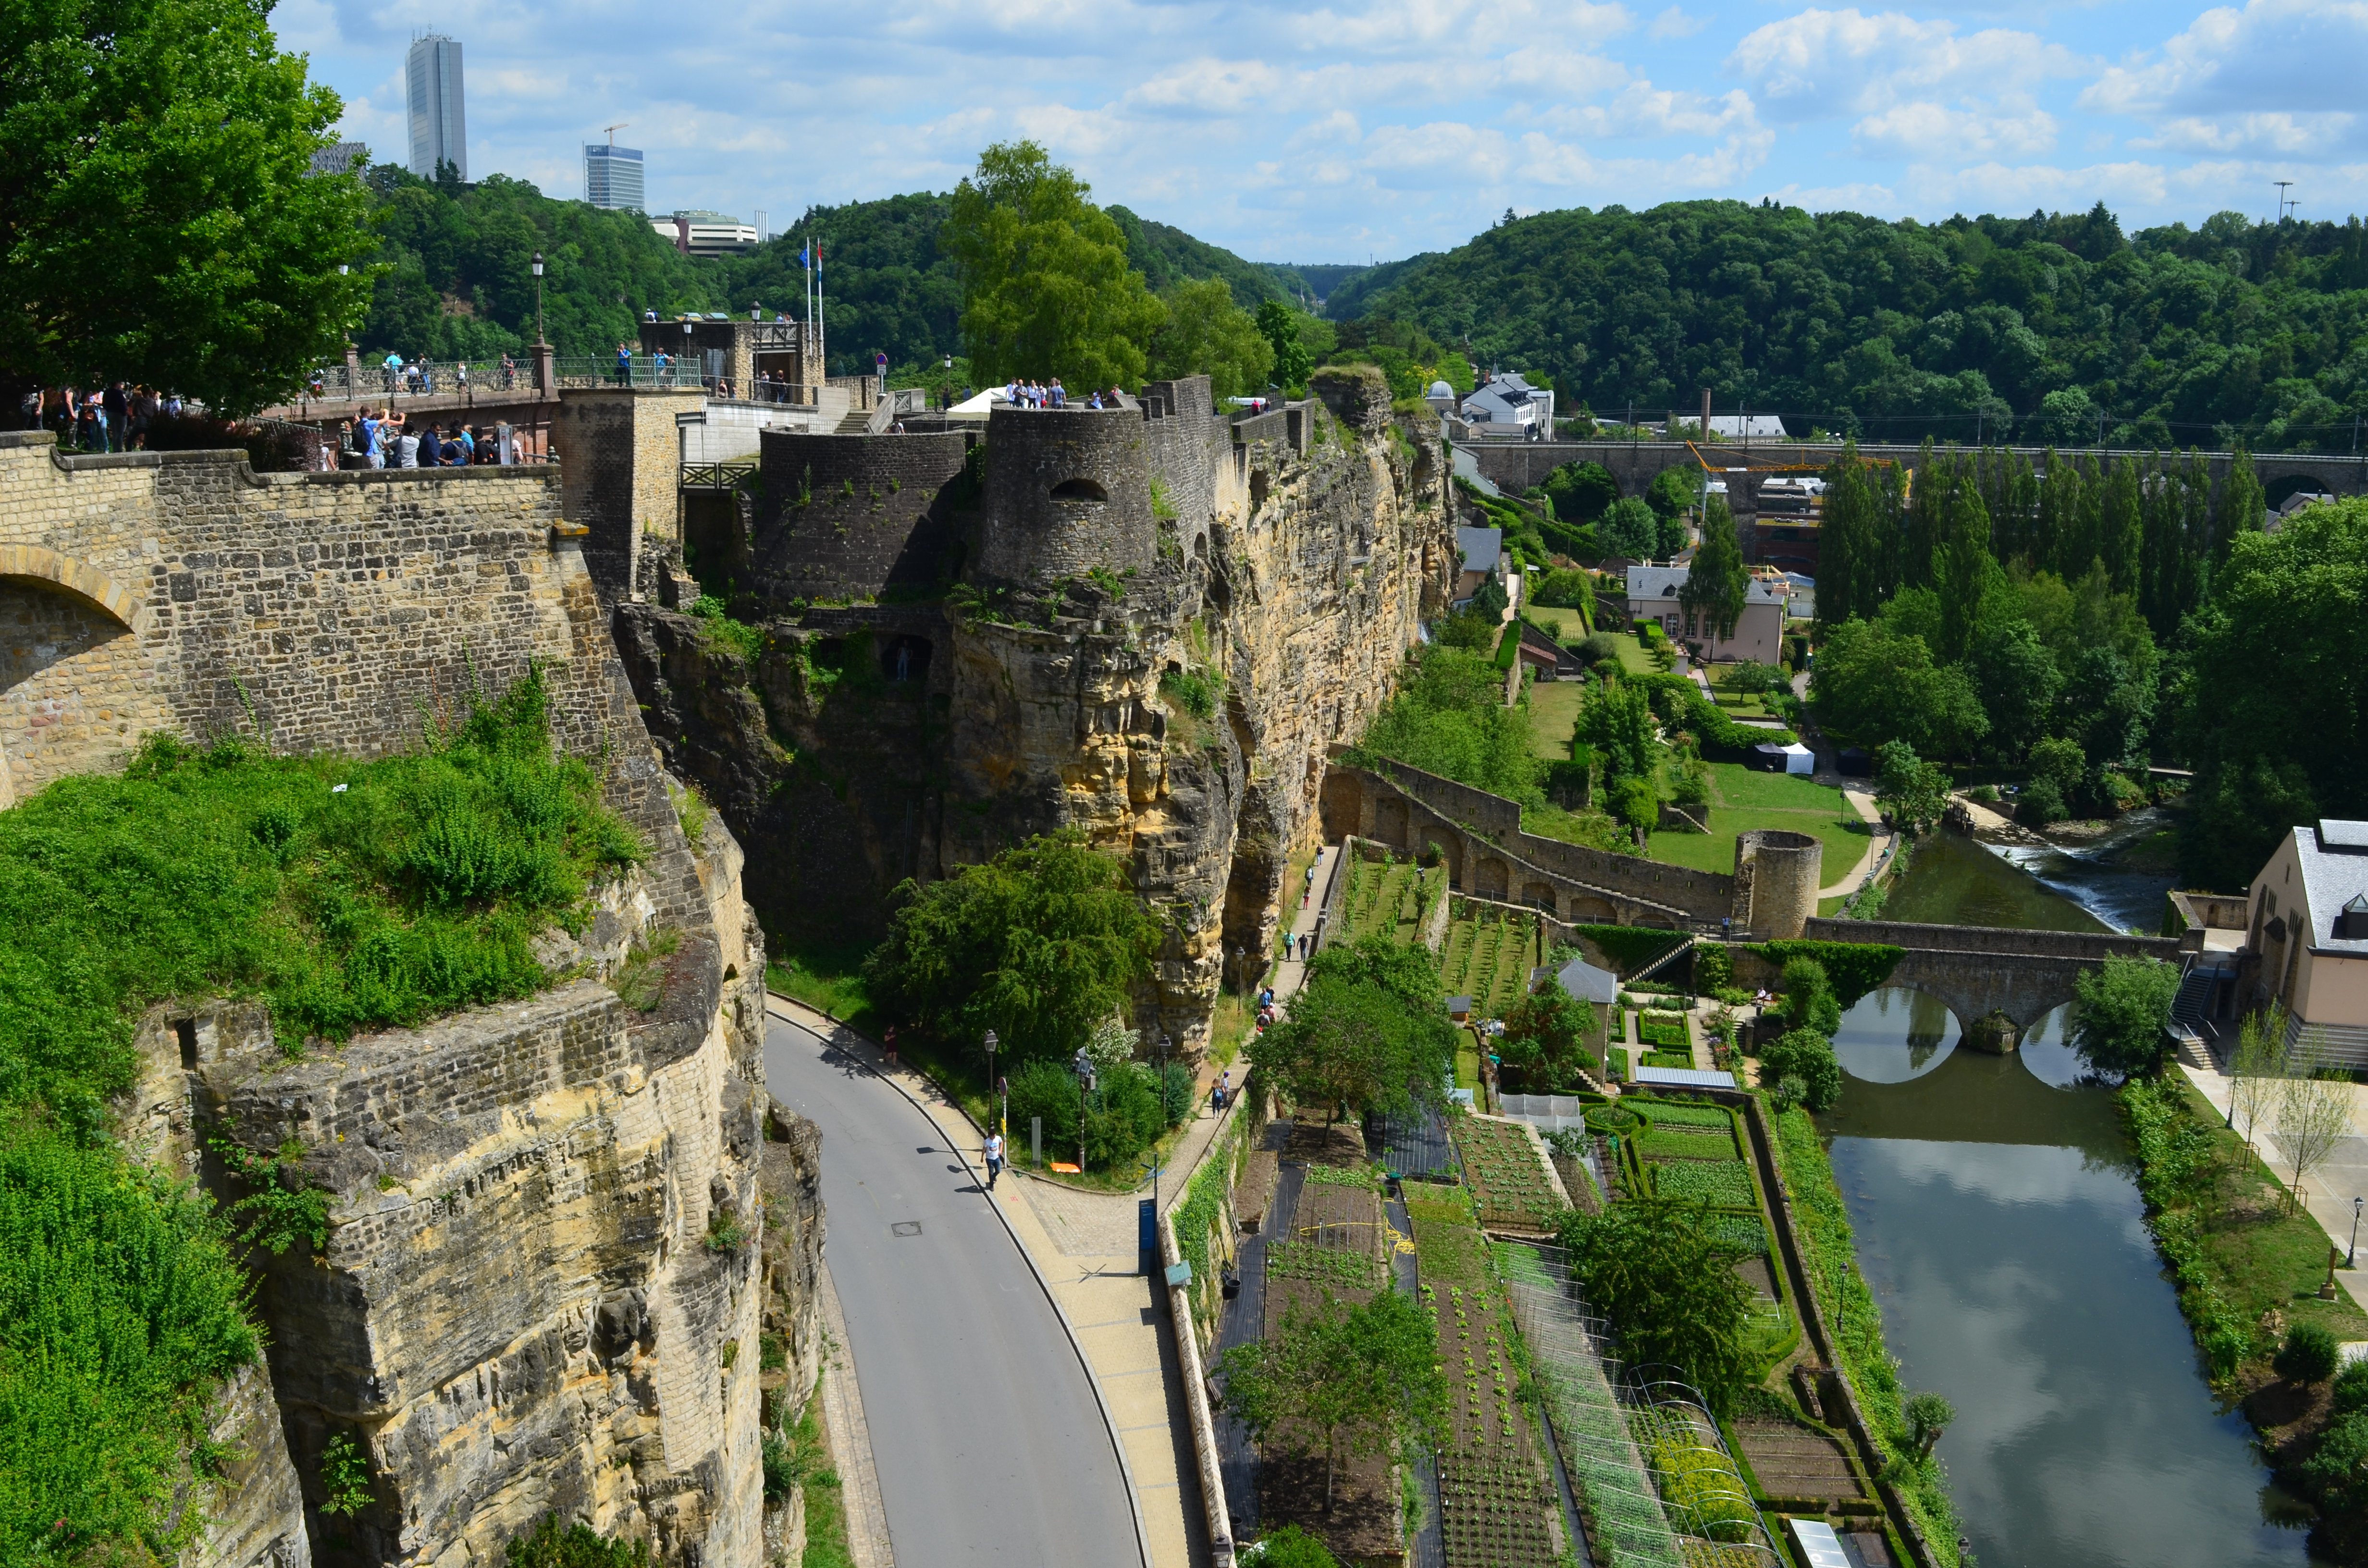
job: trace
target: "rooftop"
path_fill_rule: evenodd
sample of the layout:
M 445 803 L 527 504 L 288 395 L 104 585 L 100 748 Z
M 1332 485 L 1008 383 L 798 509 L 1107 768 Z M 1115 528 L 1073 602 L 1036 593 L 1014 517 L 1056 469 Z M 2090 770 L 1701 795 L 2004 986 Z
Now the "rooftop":
M 1626 597 L 1644 600 L 1674 599 L 1690 577 L 1690 568 L 1682 566 L 1635 565 L 1628 568 L 1626 575 Z M 1746 604 L 1773 604 L 1779 600 L 1767 581 L 1753 576 L 1748 582 Z
M 1462 571 L 1493 572 L 1502 556 L 1502 530 L 1497 528 L 1457 527 L 1457 543 L 1462 555 Z
M 2338 939 L 2333 934 L 2335 920 L 2349 901 L 2368 892 L 2368 822 L 2324 818 L 2315 824 L 2297 825 L 2293 831 L 2311 918 L 2310 946 L 2352 954 L 2368 955 L 2368 939 Z

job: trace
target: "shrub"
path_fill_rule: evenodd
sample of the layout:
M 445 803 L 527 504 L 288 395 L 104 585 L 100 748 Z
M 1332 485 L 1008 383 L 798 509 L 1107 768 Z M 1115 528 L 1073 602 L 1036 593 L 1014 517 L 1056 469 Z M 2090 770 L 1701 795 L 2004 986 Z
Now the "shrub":
M 1842 1010 L 1823 964 L 1816 959 L 1804 956 L 1792 959 L 1784 964 L 1780 983 L 1786 1020 L 1796 1029 L 1810 1028 L 1828 1038 L 1838 1031 Z
M 1782 968 L 1799 957 L 1815 958 L 1825 971 L 1839 1005 L 1847 1009 L 1886 981 L 1902 955 L 1902 949 L 1891 945 L 1829 942 L 1804 939 L 1772 941 L 1757 945 L 1750 950 Z
M 2081 973 L 2076 983 L 2078 1001 L 2073 1033 L 2073 1046 L 2090 1068 L 2101 1073 L 2133 1074 L 2154 1071 L 2166 1061 L 2170 1048 L 2164 1030 L 2180 981 L 2178 968 L 2155 958 L 2108 955 L 2100 970 Z
M 2302 1475 L 2310 1496 L 2330 1514 L 2368 1512 L 2368 1412 L 2355 1412 L 2340 1417 L 2326 1430 L 2317 1449 L 2301 1465 Z
M 1338 1562 L 1321 1539 L 1290 1524 L 1241 1551 L 1237 1560 L 1246 1568 L 1339 1568 Z
M 603 1538 L 579 1519 L 562 1530 L 555 1512 L 546 1515 L 534 1528 L 510 1540 L 506 1550 L 507 1568 L 644 1568 L 648 1562 L 648 1546 L 645 1540 L 619 1541 Z
M 1160 1070 L 1159 1091 L 1163 1122 L 1167 1127 L 1177 1127 L 1192 1115 L 1197 1098 L 1194 1077 L 1190 1069 L 1179 1063 L 1170 1062 Z
M 1600 631 L 1586 637 L 1573 648 L 1573 652 L 1577 662 L 1588 670 L 1608 660 L 1617 665 L 1619 656 L 1616 642 L 1611 637 Z
M 1757 1298 L 1730 1266 L 1735 1250 L 1708 1229 L 1706 1212 L 1693 1204 L 1650 1199 L 1622 1202 L 1599 1218 L 1565 1212 L 1560 1236 L 1589 1304 L 1607 1318 L 1630 1365 L 1665 1363 L 1679 1368 L 1717 1409 L 1724 1410 L 1750 1381 L 1751 1367 L 1745 1336 Z
M 2346 1415 L 2368 1409 L 2368 1360 L 2355 1360 L 2345 1364 L 2335 1375 L 2330 1392 L 2331 1403 L 2337 1416 Z
M 1762 1082 L 1797 1079 L 1802 1086 L 1798 1099 L 1812 1111 L 1823 1111 L 1837 1102 L 1842 1090 L 1842 1074 L 1829 1038 L 1813 1028 L 1794 1028 L 1761 1049 L 1759 1055 Z
M 2021 793 L 2016 815 L 2024 825 L 2034 828 L 2043 828 L 2063 820 L 2067 813 L 2064 798 L 2060 790 L 2052 780 L 2039 779 L 2025 785 Z
M 2288 1381 L 2308 1386 L 2327 1381 L 2336 1373 L 2340 1360 L 2340 1345 L 2332 1332 L 2321 1324 L 2305 1322 L 2293 1326 L 2272 1361 L 2272 1370 Z
M 1042 1118 L 1043 1141 L 1050 1158 L 1067 1159 L 1076 1147 L 1080 1093 L 1077 1077 L 1061 1062 L 1041 1060 L 1025 1063 L 1008 1075 L 1008 1098 L 1012 1128 L 1023 1139 L 1032 1119 Z

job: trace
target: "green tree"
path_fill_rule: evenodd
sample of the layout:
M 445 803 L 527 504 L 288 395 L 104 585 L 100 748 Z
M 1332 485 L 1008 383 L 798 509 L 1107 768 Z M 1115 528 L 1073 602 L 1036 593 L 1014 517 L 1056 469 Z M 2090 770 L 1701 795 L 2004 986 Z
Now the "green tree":
M 1719 1412 L 1728 1409 L 1757 1371 L 1747 1350 L 1747 1331 L 1756 1302 L 1754 1291 L 1734 1270 L 1735 1250 L 1711 1232 L 1703 1206 L 1655 1198 L 1643 1198 L 1615 1204 L 1602 1216 L 1565 1215 L 1560 1236 L 1587 1303 L 1608 1322 L 1629 1365 L 1673 1365 Z
M 343 111 L 336 94 L 307 81 L 304 59 L 279 51 L 265 7 L 232 0 L 165 0 L 132 6 L 98 0 L 17 0 L 7 6 L 10 65 L 0 75 L 0 234 L 6 237 L 0 359 L 14 385 L 126 379 L 181 392 L 233 415 L 268 404 L 293 386 L 308 366 L 338 354 L 370 292 L 368 270 L 340 272 L 370 253 L 366 192 L 351 176 L 313 176 L 309 163 Z
M 1147 346 L 1167 313 L 1128 264 L 1123 236 L 1115 222 L 1087 199 L 1090 188 L 1032 141 L 991 144 L 956 190 L 938 243 L 964 270 L 963 340 L 973 376 L 989 384 L 1015 376 L 1058 378 L 1077 389 L 1139 383 L 1144 373 Z
M 1591 460 L 1577 460 L 1560 465 L 1549 473 L 1541 487 L 1560 519 L 1574 524 L 1590 523 L 1600 517 L 1621 496 L 1618 483 L 1604 466 Z
M 1447 1390 L 1431 1315 L 1410 1297 L 1387 1290 L 1358 1306 L 1346 1306 L 1327 1290 L 1318 1305 L 1295 1302 L 1286 1309 L 1279 1335 L 1235 1347 L 1222 1360 L 1226 1406 L 1260 1446 L 1276 1439 L 1321 1449 L 1326 1460 L 1325 1511 L 1330 1513 L 1337 1468 L 1345 1460 L 1395 1451 L 1402 1433 L 1417 1443 L 1437 1442 L 1447 1418 Z
M 2169 1058 L 2169 1046 L 2165 1028 L 2179 984 L 2178 968 L 2157 959 L 2110 955 L 2100 968 L 2082 973 L 2075 984 L 2078 997 L 2072 1044 L 2093 1071 L 2122 1075 L 2147 1074 L 2158 1071 Z
M 1970 676 L 1962 667 L 1936 665 L 1923 638 L 1893 630 L 1886 622 L 1850 621 L 1832 629 L 1811 673 L 1810 699 L 1826 729 L 1862 744 L 1876 745 L 1896 738 L 1925 756 L 1968 756 L 1990 727 Z
M 1292 396 L 1305 396 L 1308 379 L 1315 367 L 1312 358 L 1303 344 L 1299 313 L 1279 301 L 1269 300 L 1259 304 L 1256 318 L 1257 326 L 1270 347 L 1271 356 L 1270 370 L 1277 383 Z
M 1843 1088 L 1843 1076 L 1829 1036 L 1814 1028 L 1797 1028 L 1789 1031 L 1759 1050 L 1761 1083 L 1796 1082 L 1800 1086 L 1801 1103 L 1813 1112 L 1821 1112 L 1839 1101 Z
M 2258 535 L 2262 531 L 2266 512 L 2265 496 L 2249 452 L 2240 447 L 2232 460 L 2228 472 L 2213 502 L 2213 540 L 2215 560 L 2226 562 L 2237 540 L 2247 535 Z
M 2368 818 L 2368 678 L 2356 651 L 2368 644 L 2368 501 L 2350 499 L 2297 512 L 2274 536 L 2249 531 L 2237 539 L 2190 628 L 2188 647 L 2169 672 L 2179 742 L 2195 767 L 2194 804 L 2180 825 L 2180 853 L 2185 885 L 2233 890 L 2245 886 L 2292 827 L 2322 816 Z
M 1288 1525 L 1261 1538 L 1238 1559 L 1255 1568 L 1340 1568 L 1340 1564 L 1320 1538 L 1304 1531 L 1295 1525 Z
M 1351 984 L 1372 985 L 1394 996 L 1410 1008 L 1426 1011 L 1435 1008 L 1441 994 L 1437 960 L 1427 947 L 1399 944 L 1378 933 L 1370 933 L 1352 943 L 1332 942 L 1308 960 L 1307 976 L 1336 980 Z
M 1328 1119 L 1337 1109 L 1401 1111 L 1417 1103 L 1435 1103 L 1453 1062 L 1454 1033 L 1436 995 L 1418 1005 L 1374 983 L 1318 974 L 1292 996 L 1288 1015 L 1248 1045 L 1251 1062 L 1302 1106 L 1325 1108 Z
M 1828 1038 L 1838 1031 L 1841 1017 L 1841 1006 L 1825 966 L 1816 959 L 1804 956 L 1786 960 L 1779 979 L 1779 993 L 1782 999 L 1783 1017 L 1793 1028 L 1810 1029 Z
M 1180 281 L 1165 300 L 1168 318 L 1153 341 L 1151 366 L 1154 376 L 1171 379 L 1202 372 L 1211 376 L 1212 394 L 1220 399 L 1249 393 L 1266 386 L 1274 360 L 1273 349 L 1251 315 L 1235 303 L 1232 290 L 1222 278 Z
M 1608 682 L 1589 697 L 1575 724 L 1575 742 L 1590 747 L 1600 763 L 1606 787 L 1632 778 L 1650 783 L 1667 753 L 1646 691 L 1639 682 L 1621 680 Z
M 1511 1092 L 1573 1093 L 1583 1087 L 1578 1070 L 1600 1074 L 1604 1066 L 1588 1044 L 1597 1030 L 1592 1006 L 1571 996 L 1550 973 L 1506 1012 L 1499 1051 L 1507 1085 Z
M 1679 602 L 1686 613 L 1689 635 L 1699 623 L 1703 634 L 1722 640 L 1731 638 L 1745 607 L 1750 579 L 1743 562 L 1733 518 L 1723 496 L 1712 494 L 1705 506 L 1702 543 L 1692 557 L 1687 579 L 1679 591 Z
M 1989 722 L 1988 741 L 1992 756 L 2010 761 L 2021 758 L 2044 732 L 2062 686 L 2062 677 L 2054 659 L 2027 621 L 1987 620 L 1976 635 L 1966 665 L 1972 676 L 1977 699 Z M 1823 583 L 1818 584 L 1822 605 Z
M 1913 1394 L 1903 1404 L 1903 1414 L 1907 1421 L 1911 1441 L 1915 1444 L 1918 1460 L 1928 1459 L 1945 1429 L 1956 1417 L 1955 1408 L 1944 1396 L 1936 1392 L 1926 1392 Z
M 1659 555 L 1659 522 L 1652 508 L 1642 499 L 1625 496 L 1611 504 L 1597 524 L 1598 537 L 1606 554 L 1638 561 L 1650 561 Z
M 1921 760 L 1907 744 L 1896 740 L 1884 743 L 1876 752 L 1877 778 L 1876 799 L 1895 822 L 1913 833 L 1927 833 L 1944 816 L 1949 805 L 1951 780 L 1936 765 Z
M 1391 759 L 1529 804 L 1543 803 L 1540 780 L 1544 764 L 1534 755 L 1526 705 L 1507 708 L 1503 700 L 1505 676 L 1490 658 L 1472 651 L 1435 644 L 1414 651 L 1397 691 L 1382 706 L 1358 744 L 1358 752 L 1374 758 Z
M 1035 838 L 939 882 L 900 884 L 887 937 L 864 962 L 873 998 L 893 1017 L 911 1018 L 942 1039 L 970 1047 L 994 1028 L 1009 1062 L 1064 1056 L 1084 1043 L 1097 1024 L 1122 1010 L 1136 981 L 1146 975 L 1160 934 L 1114 858 L 1091 848 L 1081 830 L 1070 829 Z
M 545 1515 L 533 1528 L 512 1538 L 505 1548 L 507 1568 L 644 1568 L 650 1560 L 646 1540 L 615 1540 L 603 1537 L 579 1519 L 562 1528 L 556 1511 Z

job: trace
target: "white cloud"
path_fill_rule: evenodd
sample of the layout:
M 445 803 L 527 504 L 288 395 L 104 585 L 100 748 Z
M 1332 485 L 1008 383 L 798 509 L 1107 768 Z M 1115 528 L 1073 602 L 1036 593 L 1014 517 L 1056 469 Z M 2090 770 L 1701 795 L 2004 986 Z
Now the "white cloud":
M 1952 108 L 1928 99 L 1894 106 L 1862 119 L 1852 129 L 1853 141 L 1863 150 L 1919 158 L 1998 155 L 2033 156 L 2052 150 L 2059 129 L 2054 116 L 2026 104 L 2018 113 L 1994 107 Z
M 1648 37 L 1655 40 L 1675 40 L 1691 36 L 1701 31 L 1709 25 L 1709 17 L 1688 16 L 1679 6 L 1672 6 L 1661 12 L 1655 19 L 1648 30 Z
M 2287 109 L 2345 109 L 2357 100 L 2362 66 L 2368 62 L 2368 5 L 2357 0 L 2252 0 L 2242 10 L 2222 6 L 2205 11 L 2160 50 L 2108 69 L 2082 97 L 2082 106 L 2134 114 L 2256 110 L 2271 104 Z
M 1993 28 L 1961 37 L 1951 20 L 1920 21 L 1893 11 L 1867 17 L 1854 9 L 1829 12 L 1814 8 L 1749 32 L 1725 61 L 1725 68 L 1753 85 L 1770 117 L 1788 121 L 1878 111 L 1896 105 L 1972 92 L 1994 95 L 2082 72 L 2074 53 L 2028 32 Z

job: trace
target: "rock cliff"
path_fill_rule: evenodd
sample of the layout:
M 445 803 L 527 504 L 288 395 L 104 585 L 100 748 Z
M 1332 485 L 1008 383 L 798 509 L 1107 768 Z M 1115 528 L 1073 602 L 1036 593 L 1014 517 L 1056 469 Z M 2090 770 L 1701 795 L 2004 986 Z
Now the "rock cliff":
M 1206 382 L 1155 383 L 1138 406 L 1095 415 L 996 413 L 985 440 L 985 480 L 955 529 L 932 514 L 929 528 L 961 535 L 933 600 L 881 591 L 916 578 L 910 531 L 878 540 L 875 602 L 824 607 L 795 601 L 764 577 L 740 583 L 736 608 L 763 619 L 761 645 L 718 636 L 713 625 L 644 604 L 619 608 L 616 638 L 649 729 L 678 775 L 697 781 L 751 848 L 750 899 L 793 942 L 873 938 L 898 881 L 938 878 L 1037 832 L 1075 825 L 1120 856 L 1169 934 L 1136 1018 L 1189 1051 L 1202 1045 L 1224 963 L 1269 946 L 1287 858 L 1313 824 L 1328 745 L 1352 738 L 1383 697 L 1420 615 L 1440 607 L 1455 565 L 1437 453 L 1394 424 L 1379 380 L 1350 374 L 1313 400 L 1236 424 L 1209 417 Z M 962 494 L 977 466 L 945 437 L 803 437 L 801 472 L 818 441 L 871 442 L 837 453 L 831 469 L 859 498 L 867 460 L 916 485 L 915 440 L 945 446 L 941 494 Z M 738 560 L 794 561 L 805 517 L 775 491 Z M 860 530 L 840 519 L 814 541 L 842 591 L 862 597 Z

